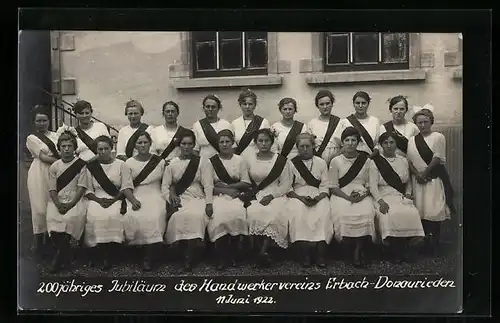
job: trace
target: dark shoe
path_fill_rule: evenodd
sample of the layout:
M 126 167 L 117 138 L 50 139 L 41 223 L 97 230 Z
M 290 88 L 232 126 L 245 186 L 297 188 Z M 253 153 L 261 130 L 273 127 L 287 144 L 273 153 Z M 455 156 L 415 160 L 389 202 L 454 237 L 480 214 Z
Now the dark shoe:
M 61 255 L 59 250 L 58 250 L 52 261 L 49 271 L 51 273 L 56 273 L 60 271 L 61 269 Z
M 259 253 L 259 263 L 260 267 L 265 268 L 271 267 L 270 266 L 271 263 L 268 253 Z
M 112 265 L 110 261 L 106 259 L 104 259 L 102 267 L 102 270 L 106 271 L 112 268 Z
M 311 266 L 311 259 L 309 255 L 306 255 L 306 256 L 303 261 L 302 263 L 302 267 L 305 268 L 310 268 Z
M 146 258 L 143 263 L 143 267 L 142 269 L 147 272 L 152 270 L 151 260 L 150 262 L 150 260 Z
M 318 258 L 316 263 L 319 268 L 324 268 L 328 267 L 326 265 L 325 259 L 322 257 L 320 257 Z

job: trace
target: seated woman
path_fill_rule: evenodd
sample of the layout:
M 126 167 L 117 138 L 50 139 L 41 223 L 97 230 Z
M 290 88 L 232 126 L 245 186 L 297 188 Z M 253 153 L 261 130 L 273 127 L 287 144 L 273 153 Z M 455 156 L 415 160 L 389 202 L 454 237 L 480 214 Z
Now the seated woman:
M 254 184 L 253 192 L 255 199 L 247 209 L 247 217 L 249 225 L 249 235 L 258 236 L 257 245 L 260 245 L 259 261 L 262 266 L 270 266 L 270 259 L 267 252 L 271 239 L 281 248 L 287 248 L 289 243 L 288 238 L 288 225 L 289 219 L 286 206 L 287 200 L 286 193 L 292 189 L 292 179 L 293 175 L 289 161 L 285 157 L 271 151 L 271 148 L 274 142 L 274 137 L 270 129 L 259 129 L 254 139 L 259 151 L 254 158 L 249 159 L 249 173 L 251 180 Z
M 195 261 L 194 257 L 197 244 L 202 242 L 205 236 L 206 229 L 209 219 L 213 214 L 213 179 L 207 159 L 201 158 L 193 153 L 196 140 L 194 133 L 187 129 L 180 137 L 180 146 L 181 152 L 180 156 L 172 159 L 170 163 L 165 169 L 162 182 L 162 193 L 173 212 L 167 222 L 167 227 L 165 235 L 167 244 L 172 244 L 178 241 L 182 242 L 186 246 L 186 250 L 183 271 L 191 271 Z
M 47 225 L 50 236 L 56 247 L 57 251 L 51 266 L 51 272 L 56 273 L 62 266 L 70 264 L 70 241 L 71 237 L 77 240 L 81 238 L 85 224 L 86 208 L 86 202 L 82 197 L 85 191 L 86 183 L 87 179 L 86 174 L 85 162 L 74 155 L 77 148 L 77 141 L 75 135 L 68 131 L 61 134 L 57 143 L 61 158 L 52 164 L 49 169 L 49 191 L 51 199 L 48 203 L 47 208 Z
M 382 154 L 378 155 L 370 162 L 369 179 L 370 194 L 374 197 L 379 233 L 384 244 L 389 244 L 393 252 L 394 260 L 399 261 L 405 261 L 412 260 L 413 252 L 413 247 L 422 239 L 414 239 L 418 237 L 424 237 L 424 233 L 420 219 L 419 213 L 413 203 L 408 161 L 406 158 L 396 154 L 397 145 L 396 140 L 397 135 L 391 132 L 385 132 L 379 138 L 379 143 L 382 148 Z
M 134 144 L 137 153 L 134 157 L 127 159 L 126 164 L 131 171 L 131 177 L 133 181 L 134 191 L 134 195 L 140 203 L 141 208 L 137 210 L 129 209 L 125 215 L 125 235 L 130 245 L 139 245 L 144 246 L 143 263 L 143 271 L 149 271 L 154 261 L 155 250 L 158 250 L 158 246 L 163 240 L 166 224 L 166 212 L 165 201 L 161 192 L 161 181 L 163 176 L 165 165 L 165 161 L 159 156 L 150 153 L 152 138 L 148 132 L 144 131 L 136 135 L 136 140 Z
M 100 136 L 95 139 L 97 154 L 97 159 L 95 159 L 87 165 L 87 190 L 85 197 L 89 200 L 87 212 L 87 220 L 85 228 L 85 243 L 90 247 L 97 247 L 98 257 L 102 261 L 103 269 L 106 270 L 110 268 L 112 264 L 110 257 L 114 250 L 114 243 L 122 243 L 124 240 L 124 229 L 123 216 L 127 211 L 127 206 L 125 198 L 132 203 L 132 210 L 138 210 L 141 206 L 140 202 L 133 196 L 133 185 L 131 177 L 131 172 L 127 165 L 123 161 L 113 158 L 111 152 L 113 143 L 110 137 L 104 136 Z
M 325 253 L 326 245 L 330 243 L 333 235 L 333 224 L 330 212 L 329 193 L 330 183 L 328 175 L 328 167 L 325 161 L 321 158 L 314 155 L 314 136 L 304 133 L 297 136 L 296 143 L 299 154 L 291 160 L 294 177 L 293 190 L 286 195 L 291 199 L 288 202 L 288 212 L 290 215 L 290 222 L 289 231 L 291 243 L 297 242 L 300 243 L 304 267 L 310 267 L 311 263 L 311 254 L 313 250 L 317 250 L 316 264 L 320 267 L 325 267 Z
M 336 240 L 340 242 L 344 239 L 354 243 L 353 264 L 356 267 L 365 267 L 366 261 L 364 248 L 370 239 L 375 240 L 375 226 L 374 224 L 375 212 L 373 205 L 373 199 L 369 196 L 369 192 L 366 187 L 369 180 L 369 155 L 365 153 L 361 153 L 356 149 L 360 140 L 360 133 L 353 127 L 348 127 L 341 133 L 341 141 L 343 145 L 342 154 L 332 159 L 330 166 L 330 179 L 332 182 L 331 210 L 334 224 L 334 233 Z
M 207 229 L 210 241 L 216 242 L 216 246 L 218 261 L 218 269 L 222 269 L 229 263 L 236 265 L 237 254 L 241 235 L 248 235 L 248 224 L 246 220 L 246 210 L 243 202 L 239 197 L 241 192 L 248 190 L 251 186 L 248 172 L 248 168 L 244 158 L 233 153 L 234 135 L 230 130 L 223 130 L 218 133 L 220 153 L 210 158 L 210 163 L 214 184 L 214 214 L 208 224 Z

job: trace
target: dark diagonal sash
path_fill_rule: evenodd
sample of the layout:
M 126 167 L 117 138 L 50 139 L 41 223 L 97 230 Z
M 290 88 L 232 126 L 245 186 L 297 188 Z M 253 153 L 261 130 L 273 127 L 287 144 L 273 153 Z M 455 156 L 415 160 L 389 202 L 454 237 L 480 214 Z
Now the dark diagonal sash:
M 104 171 L 104 170 L 98 160 L 94 160 L 86 165 L 92 175 L 97 181 L 101 187 L 105 192 L 111 196 L 116 197 L 120 194 L 120 191 L 115 185 L 109 178 Z M 127 211 L 127 207 L 126 202 L 124 196 L 121 199 L 121 204 L 120 213 L 124 215 Z
M 136 187 L 142 183 L 151 173 L 158 165 L 161 161 L 162 159 L 161 157 L 156 155 L 152 155 L 152 156 L 148 162 L 135 178 L 133 179 L 133 183 L 134 187 Z
M 126 145 L 125 152 L 125 153 L 128 158 L 132 157 L 135 146 L 135 144 L 140 133 L 144 132 L 149 126 L 148 124 L 142 123 L 141 123 L 139 127 L 137 129 L 128 140 Z
M 78 136 L 85 145 L 95 154 L 97 154 L 97 149 L 95 141 L 84 131 L 78 126 L 74 129 L 77 131 Z
M 280 155 L 278 155 L 276 160 L 272 168 L 269 173 L 260 184 L 256 185 L 255 186 L 255 193 L 256 193 L 264 189 L 271 184 L 276 180 L 277 180 L 282 173 L 286 164 L 287 160 L 287 158 Z
M 186 190 L 193 182 L 195 178 L 200 161 L 200 157 L 198 156 L 193 155 L 190 160 L 182 176 L 177 183 L 174 184 L 175 191 L 178 196 L 182 195 Z
M 303 123 L 298 121 L 294 121 L 294 123 L 288 134 L 282 147 L 280 155 L 284 157 L 287 157 L 292 149 L 296 142 L 296 137 L 300 134 L 302 129 L 304 125 Z
M 384 124 L 385 129 L 386 127 L 387 132 L 395 134 L 395 137 L 397 148 L 401 150 L 402 152 L 407 153 L 408 141 L 408 139 L 402 134 L 394 128 L 394 125 L 392 121 L 389 121 Z
M 353 181 L 358 175 L 369 157 L 369 155 L 365 153 L 359 153 L 358 156 L 347 172 L 346 174 L 339 179 L 339 187 L 342 188 L 344 187 Z
M 208 120 L 207 118 L 202 118 L 204 119 L 199 120 L 199 122 L 206 138 L 212 147 L 218 152 L 220 152 L 219 149 L 218 136 L 215 130 Z
M 227 184 L 232 184 L 237 183 L 240 181 L 231 177 L 224 166 L 219 156 L 219 155 L 216 154 L 210 158 L 210 161 L 219 179 Z
M 318 188 L 320 185 L 321 181 L 318 179 L 316 179 L 306 166 L 300 156 L 296 156 L 291 160 L 294 165 L 300 174 L 301 176 L 308 185 L 311 186 Z
M 376 155 L 373 159 L 381 175 L 388 185 L 392 187 L 404 195 L 405 193 L 405 185 L 402 181 L 400 177 L 393 168 L 387 160 L 380 155 Z
M 368 132 L 365 128 L 354 115 L 351 114 L 351 115 L 347 117 L 347 119 L 352 125 L 360 134 L 369 148 L 373 151 L 374 147 L 375 147 L 374 144 L 373 140 Z
M 260 127 L 263 121 L 263 117 L 259 116 L 260 115 L 255 115 L 253 119 L 247 127 L 245 132 L 241 138 L 237 147 L 235 151 L 235 154 L 240 155 L 248 146 L 253 139 L 255 132 L 260 129 Z
M 33 132 L 32 134 L 42 141 L 49 149 L 55 158 L 60 158 L 58 150 L 56 146 L 53 141 L 48 138 L 45 134 L 38 132 Z
M 321 157 L 321 156 L 326 148 L 340 120 L 340 118 L 334 115 L 330 115 L 330 117 L 327 129 L 323 140 L 321 144 L 317 150 L 316 153 L 317 156 Z
M 72 164 L 57 177 L 56 182 L 56 188 L 57 192 L 59 192 L 63 189 L 80 173 L 82 169 L 86 164 L 86 162 L 79 158 L 77 158 Z
M 181 134 L 182 136 L 183 132 L 187 130 L 187 129 L 181 126 L 179 126 L 177 130 L 169 144 L 164 150 L 160 156 L 162 159 L 166 159 L 170 154 L 177 146 L 181 139 Z

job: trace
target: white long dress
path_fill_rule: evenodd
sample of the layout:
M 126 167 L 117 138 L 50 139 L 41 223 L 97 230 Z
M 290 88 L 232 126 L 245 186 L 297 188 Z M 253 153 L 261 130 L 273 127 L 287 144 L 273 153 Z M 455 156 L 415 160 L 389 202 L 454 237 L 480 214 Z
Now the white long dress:
M 154 170 L 137 186 L 134 189 L 134 195 L 141 204 L 141 208 L 135 212 L 132 208 L 132 204 L 127 200 L 127 212 L 124 216 L 125 230 L 125 235 L 129 245 L 142 245 L 162 242 L 166 224 L 166 204 L 161 192 L 161 181 L 163 176 L 165 165 L 165 161 L 161 160 Z M 132 157 L 125 162 L 130 170 L 132 179 L 135 179 L 149 161 L 139 161 Z
M 307 125 L 307 131 L 316 137 L 315 142 L 316 150 L 320 147 L 323 141 L 327 131 L 329 123 L 329 120 L 324 121 L 316 117 L 310 121 Z M 326 162 L 328 166 L 332 159 L 340 150 L 340 148 L 332 133 L 332 135 L 325 149 L 322 154 L 321 158 L 323 158 Z M 340 123 L 340 120 L 337 126 L 338 127 Z
M 126 125 L 119 130 L 117 141 L 116 152 L 116 156 L 126 156 L 126 147 L 131 136 L 136 132 L 138 128 L 133 128 L 129 125 Z M 146 129 L 145 131 L 149 133 L 151 135 L 153 128 L 153 126 L 149 125 Z M 134 147 L 133 152 L 133 156 L 137 155 L 137 151 Z M 154 149 L 152 146 L 152 150 Z
M 288 199 L 286 195 L 292 188 L 293 175 L 289 160 L 278 179 L 256 194 L 256 198 L 247 209 L 247 217 L 249 225 L 249 235 L 257 235 L 266 236 L 272 239 L 280 248 L 287 248 L 289 244 L 288 227 L 290 217 L 288 213 L 287 204 Z M 257 185 L 267 177 L 271 170 L 276 160 L 278 155 L 276 153 L 271 160 L 259 160 L 255 157 L 249 160 L 249 175 Z M 265 206 L 259 203 L 261 199 L 271 193 L 275 198 L 269 204 Z
M 91 127 L 88 129 L 81 129 L 93 139 L 95 139 L 100 136 L 104 136 L 111 137 L 107 128 L 103 123 L 97 122 L 93 122 Z M 77 141 L 77 148 L 75 152 L 78 157 L 85 161 L 89 161 L 96 156 L 83 142 L 78 136 Z
M 289 233 L 291 242 L 300 241 L 306 241 L 315 242 L 324 241 L 330 244 L 333 234 L 333 223 L 330 210 L 329 198 L 324 198 L 315 205 L 310 208 L 297 199 L 289 199 L 287 205 L 290 216 L 290 220 Z M 315 156 L 309 160 L 303 162 L 315 178 L 320 179 L 320 184 L 319 188 L 314 187 L 307 184 L 298 171 L 292 162 L 291 167 L 295 178 L 293 186 L 293 190 L 300 196 L 309 196 L 313 198 L 322 193 L 328 193 L 331 186 L 328 174 L 328 168 L 326 162 L 319 157 Z
M 375 147 L 377 147 L 378 139 L 380 135 L 380 127 L 381 127 L 379 119 L 373 116 L 369 116 L 364 119 L 357 119 L 361 124 L 366 129 L 373 141 Z M 339 123 L 333 135 L 339 143 L 341 140 L 341 135 L 344 130 L 348 127 L 353 126 L 347 118 L 343 118 Z M 363 151 L 371 155 L 372 151 L 368 146 L 362 136 L 357 148 L 358 151 Z
M 103 208 L 101 205 L 94 201 L 88 201 L 87 220 L 85 228 L 85 242 L 89 247 L 93 247 L 101 243 L 112 243 L 110 242 L 121 243 L 124 241 L 124 217 L 120 213 L 121 201 L 117 201 L 107 208 Z M 124 161 L 115 159 L 111 164 L 101 164 L 102 168 L 109 179 L 122 191 L 126 189 L 133 189 L 133 185 L 130 170 Z M 94 193 L 97 198 L 113 198 L 109 194 L 105 192 L 87 168 L 88 184 L 86 193 Z
M 412 200 L 408 199 L 393 187 L 387 184 L 373 160 L 370 160 L 370 182 L 369 187 L 374 200 L 374 207 L 376 211 L 377 226 L 382 241 L 388 237 L 408 237 L 425 236 L 418 211 L 415 207 Z M 396 155 L 395 159 L 385 158 L 382 154 L 381 156 L 387 160 L 394 170 L 399 176 L 404 184 L 408 184 L 409 180 L 409 168 L 408 161 L 404 157 Z M 382 199 L 389 205 L 389 211 L 385 214 L 381 213 L 377 200 Z M 412 191 L 407 188 L 407 193 Z
M 196 144 L 194 150 L 199 152 L 200 157 L 208 159 L 214 155 L 217 154 L 217 150 L 210 144 L 204 133 L 199 121 L 196 121 L 193 126 L 193 131 L 195 134 L 196 140 Z M 230 130 L 234 133 L 232 125 L 227 121 L 223 119 L 219 119 L 216 123 L 209 123 L 214 129 L 216 133 L 220 132 L 222 130 L 226 129 Z
M 246 210 L 242 201 L 238 198 L 233 198 L 227 195 L 214 196 L 213 205 L 214 213 L 208 224 L 207 229 L 209 237 L 212 242 L 228 234 L 232 236 L 241 235 L 248 235 L 248 225 L 246 217 Z M 233 178 L 236 178 L 245 183 L 251 184 L 248 173 L 248 167 L 243 157 L 234 154 L 230 160 L 226 159 L 220 158 L 229 175 Z M 210 164 L 214 183 L 220 181 L 211 163 Z
M 419 211 L 421 219 L 432 221 L 443 221 L 450 218 L 450 210 L 446 203 L 443 181 L 439 178 L 435 178 L 424 184 L 419 184 L 414 176 L 412 176 L 413 191 L 415 199 L 415 205 Z M 434 153 L 434 157 L 440 158 L 442 164 L 446 163 L 446 143 L 444 135 L 438 132 L 433 132 L 429 135 L 424 137 L 425 142 Z M 418 172 L 423 172 L 427 167 L 427 165 L 420 155 L 415 144 L 415 136 L 409 140 L 408 147 L 407 158 L 413 165 Z
M 281 153 L 283 146 L 288 135 L 292 127 L 288 127 L 283 125 L 281 121 L 277 121 L 271 126 L 271 130 L 276 133 L 277 137 L 273 146 L 273 152 Z M 289 159 L 291 159 L 298 155 L 298 151 L 295 142 L 296 138 L 292 138 L 294 144 L 287 157 Z M 300 132 L 301 133 L 307 133 L 307 126 L 308 125 L 304 124 Z
M 33 158 L 33 160 L 28 171 L 27 180 L 27 185 L 29 196 L 32 220 L 33 234 L 39 234 L 47 232 L 47 220 L 46 216 L 47 208 L 47 204 L 50 199 L 48 181 L 49 183 L 49 170 L 50 164 L 45 163 L 40 160 L 40 154 L 43 153 L 49 156 L 53 156 L 48 146 L 42 142 L 39 138 L 32 134 L 27 137 L 26 146 L 30 152 Z M 48 131 L 45 135 L 57 146 L 58 135 L 54 132 Z
M 87 200 L 82 197 L 75 206 L 65 214 L 60 214 L 52 199 L 48 200 L 47 211 L 47 222 L 48 232 L 62 232 L 71 235 L 74 239 L 79 240 L 84 230 L 87 208 Z M 77 192 L 78 188 L 86 188 L 88 179 L 87 176 L 87 171 L 84 166 L 79 174 L 72 179 L 65 187 L 58 192 L 59 201 L 63 203 L 68 203 L 73 200 Z M 57 191 L 57 179 L 63 172 L 77 161 L 77 157 L 71 161 L 66 163 L 59 159 L 50 166 L 49 171 L 49 190 Z
M 371 196 L 366 197 L 360 202 L 356 203 L 352 203 L 338 196 L 332 195 L 330 201 L 331 205 L 331 209 L 334 225 L 334 235 L 337 241 L 341 241 L 343 237 L 354 237 L 371 236 L 374 242 L 376 238 L 376 233 L 374 221 L 375 215 L 375 211 L 373 205 L 373 200 Z M 333 187 L 339 187 L 339 179 L 345 175 L 354 162 L 356 158 L 347 158 L 342 154 L 332 159 L 330 166 L 329 172 Z M 369 159 L 363 167 L 356 177 L 348 184 L 341 189 L 345 194 L 349 195 L 355 190 L 361 193 L 366 192 L 369 180 Z
M 213 203 L 213 179 L 207 159 L 201 158 L 195 177 L 192 183 L 180 197 L 182 206 L 176 212 L 172 214 L 167 225 L 165 237 L 168 245 L 181 240 L 204 239 L 206 229 L 209 219 L 205 212 L 206 204 Z M 165 169 L 162 182 L 162 193 L 167 202 L 170 197 L 170 187 L 180 180 L 190 160 L 188 159 L 183 160 L 176 156 Z
M 418 134 L 419 130 L 417 126 L 413 123 L 409 121 L 407 121 L 403 124 L 394 124 L 393 122 L 394 129 L 408 139 Z M 396 150 L 396 154 L 400 155 L 401 156 L 406 157 L 406 153 L 405 153 L 398 148 Z M 380 134 L 387 132 L 387 130 L 383 123 L 380 129 Z
M 177 132 L 178 128 L 171 130 L 166 128 L 165 125 L 159 125 L 161 126 L 154 127 L 151 133 L 153 143 L 151 147 L 151 152 L 160 156 L 163 152 L 169 145 Z M 165 159 L 165 160 L 169 161 L 174 158 L 180 156 L 180 149 L 177 145 L 172 151 Z
M 249 124 L 250 124 L 252 120 L 244 120 L 242 115 L 240 117 L 234 120 L 231 124 L 234 130 L 235 140 L 236 145 L 238 145 L 241 139 L 245 133 Z M 250 158 L 258 152 L 258 150 L 254 141 L 252 137 L 252 139 L 247 147 L 240 155 L 246 159 Z M 259 129 L 271 128 L 269 121 L 264 118 Z

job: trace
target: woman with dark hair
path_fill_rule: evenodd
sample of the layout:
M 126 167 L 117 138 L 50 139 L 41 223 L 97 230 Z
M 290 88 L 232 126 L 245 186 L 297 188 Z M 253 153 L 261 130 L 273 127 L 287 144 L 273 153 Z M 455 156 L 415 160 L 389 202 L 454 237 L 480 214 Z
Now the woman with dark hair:
M 29 195 L 33 230 L 35 251 L 38 256 L 42 256 L 47 246 L 47 221 L 46 217 L 47 207 L 47 203 L 50 199 L 48 186 L 49 178 L 49 168 L 59 157 L 59 152 L 56 146 L 58 135 L 49 130 L 50 118 L 50 111 L 48 107 L 37 105 L 32 111 L 32 118 L 34 126 L 34 131 L 26 138 L 26 146 L 33 158 L 33 160 L 28 171 L 27 180 L 27 186 Z
M 378 230 L 383 243 L 391 248 L 396 260 L 412 260 L 413 251 L 424 234 L 418 211 L 413 204 L 412 189 L 408 162 L 406 158 L 396 154 L 397 145 L 396 140 L 397 134 L 386 132 L 379 137 L 379 143 L 382 148 L 382 153 L 371 160 L 369 173 L 369 185 L 371 194 L 374 200 Z
M 232 126 L 228 121 L 219 117 L 218 114 L 222 108 L 221 100 L 215 95 L 207 95 L 202 102 L 202 106 L 206 117 L 195 122 L 193 126 L 193 131 L 196 137 L 196 145 L 193 150 L 201 157 L 208 159 L 219 152 L 219 147 L 217 133 L 222 130 L 227 129 L 231 130 L 234 133 Z
M 355 93 L 352 100 L 355 111 L 356 112 L 341 120 L 333 136 L 334 136 L 339 144 L 342 144 L 341 135 L 347 127 L 354 127 L 359 133 L 361 138 L 358 144 L 357 150 L 370 156 L 370 158 L 378 154 L 377 144 L 380 131 L 380 122 L 378 118 L 367 114 L 367 112 L 371 99 L 367 92 L 360 91 Z
M 137 136 L 141 133 L 145 131 L 151 134 L 153 127 L 147 124 L 141 122 L 141 119 L 144 114 L 144 109 L 141 103 L 135 100 L 129 100 L 125 106 L 125 113 L 130 123 L 120 129 L 118 135 L 116 151 L 116 158 L 126 161 L 129 158 L 137 154 L 134 143 L 137 141 Z
M 106 136 L 100 136 L 95 139 L 96 149 L 98 154 L 96 158 L 87 164 L 87 176 L 88 178 L 85 196 L 88 201 L 87 218 L 84 235 L 85 243 L 90 247 L 97 247 L 98 257 L 102 261 L 103 269 L 106 270 L 110 268 L 112 264 L 111 257 L 116 243 L 122 243 L 124 240 L 124 227 L 123 216 L 127 211 L 127 204 L 125 199 L 131 202 L 133 211 L 141 208 L 141 203 L 134 197 L 133 192 L 134 187 L 132 181 L 131 172 L 126 163 L 121 160 L 114 158 L 111 153 L 113 143 L 110 137 Z
M 389 132 L 394 134 L 396 142 L 396 154 L 406 157 L 406 155 L 408 144 L 408 140 L 419 133 L 418 127 L 413 123 L 406 120 L 405 116 L 408 111 L 408 103 L 407 98 L 401 95 L 397 95 L 389 100 L 389 110 L 392 115 L 392 120 L 385 123 L 381 126 L 380 133 Z
M 450 178 L 445 166 L 446 160 L 446 141 L 444 135 L 431 129 L 434 122 L 433 107 L 428 104 L 414 114 L 413 120 L 419 129 L 421 133 L 409 139 L 407 157 L 414 174 L 412 178 L 414 198 L 416 207 L 419 211 L 426 237 L 428 247 L 430 252 L 434 254 L 439 246 L 440 232 L 440 224 L 445 220 L 450 219 L 452 214 L 456 213 L 453 203 L 453 189 L 451 183 Z
M 291 159 L 297 155 L 298 151 L 295 142 L 297 135 L 307 132 L 307 126 L 302 122 L 294 120 L 294 116 L 297 112 L 297 103 L 295 99 L 286 97 L 280 100 L 278 107 L 279 110 L 282 115 L 282 119 L 271 126 L 271 129 L 276 137 L 276 143 L 274 148 L 273 146 L 273 151 L 275 150 L 282 156 Z
M 247 210 L 247 217 L 249 225 L 249 234 L 257 237 L 257 244 L 260 248 L 259 257 L 259 262 L 261 266 L 270 266 L 270 259 L 267 251 L 272 239 L 281 248 L 287 248 L 289 243 L 288 238 L 288 228 L 289 216 L 287 212 L 286 204 L 288 200 L 286 195 L 292 188 L 292 184 L 293 174 L 291 170 L 290 162 L 283 156 L 271 151 L 271 148 L 274 142 L 274 137 L 270 129 L 260 129 L 257 132 L 254 140 L 259 150 L 255 157 L 248 160 L 249 164 L 249 174 L 254 187 L 252 191 L 253 199 Z
M 332 159 L 329 171 L 332 183 L 331 210 L 333 218 L 334 228 L 334 234 L 337 241 L 341 242 L 345 239 L 348 242 L 352 242 L 351 246 L 354 247 L 353 258 L 353 265 L 356 267 L 363 267 L 366 265 L 364 252 L 366 244 L 375 240 L 375 226 L 374 224 L 375 212 L 373 205 L 373 199 L 369 196 L 369 192 L 367 188 L 369 181 L 369 165 L 368 154 L 361 153 L 356 149 L 360 140 L 360 133 L 353 127 L 348 127 L 343 130 L 341 137 L 342 143 L 342 154 Z
M 214 214 L 208 223 L 207 230 L 211 243 L 215 241 L 218 261 L 218 269 L 222 269 L 228 264 L 236 265 L 237 254 L 239 245 L 239 237 L 248 235 L 248 224 L 246 220 L 246 211 L 243 201 L 239 198 L 241 193 L 246 191 L 252 186 L 248 174 L 248 167 L 243 157 L 233 153 L 234 136 L 231 131 L 226 129 L 218 132 L 220 153 L 210 158 L 210 166 L 214 184 Z
M 153 141 L 152 148 L 152 152 L 165 160 L 165 167 L 170 161 L 170 160 L 180 155 L 180 150 L 179 146 L 180 140 L 180 135 L 187 129 L 179 125 L 178 124 L 178 117 L 180 112 L 178 104 L 173 101 L 166 101 L 162 107 L 162 113 L 165 123 L 152 129 L 151 136 Z
M 165 237 L 168 244 L 182 242 L 186 248 L 183 271 L 191 271 L 195 262 L 195 247 L 204 240 L 207 224 L 213 213 L 213 178 L 208 160 L 194 154 L 193 149 L 196 144 L 195 134 L 190 129 L 182 132 L 180 144 L 181 153 L 179 157 L 175 157 L 165 169 L 162 182 L 162 193 L 170 208 L 174 210 L 167 222 Z
M 254 155 L 258 151 L 253 140 L 256 131 L 265 128 L 270 128 L 270 124 L 268 120 L 254 113 L 257 103 L 257 97 L 255 93 L 247 89 L 242 91 L 239 95 L 238 100 L 239 105 L 242 111 L 242 115 L 231 123 L 234 130 L 236 143 L 235 154 L 243 156 Z
M 51 266 L 51 272 L 56 273 L 62 265 L 69 265 L 70 261 L 70 240 L 72 236 L 77 242 L 81 238 L 85 225 L 85 220 L 87 208 L 87 201 L 82 198 L 87 186 L 86 167 L 86 163 L 82 160 L 76 157 L 74 153 L 77 148 L 77 143 L 76 136 L 69 131 L 65 131 L 58 139 L 57 145 L 60 152 L 61 158 L 53 163 L 49 169 L 49 193 L 51 198 L 48 202 L 47 209 L 47 228 L 53 242 L 56 247 L 57 251 Z
M 321 158 L 314 155 L 314 137 L 310 134 L 304 133 L 297 136 L 296 143 L 299 153 L 296 157 L 291 160 L 292 166 L 291 166 L 294 177 L 293 188 L 287 195 L 289 199 L 287 206 L 290 217 L 289 228 L 290 242 L 299 244 L 304 267 L 311 267 L 311 256 L 316 256 L 316 264 L 320 267 L 326 267 L 325 259 L 326 247 L 331 241 L 333 234 L 333 224 L 330 211 L 329 194 L 329 190 L 331 186 L 328 174 L 328 167 L 325 161 Z
M 132 181 L 134 188 L 133 193 L 135 197 L 140 203 L 141 207 L 135 211 L 133 207 L 133 203 L 128 202 L 129 206 L 125 215 L 125 236 L 129 245 L 138 245 L 143 246 L 143 270 L 147 271 L 151 270 L 154 263 L 154 257 L 160 243 L 163 242 L 163 237 L 166 226 L 166 212 L 165 201 L 162 195 L 161 188 L 161 181 L 163 176 L 165 165 L 165 161 L 160 157 L 150 153 L 152 141 L 150 134 L 144 131 L 137 134 L 134 145 L 138 154 L 130 158 L 125 162 L 131 172 Z
M 335 99 L 333 94 L 328 90 L 319 90 L 315 98 L 315 104 L 321 114 L 309 122 L 307 126 L 309 132 L 315 136 L 315 154 L 325 160 L 328 166 L 332 158 L 340 154 L 340 147 L 334 138 L 333 135 L 341 119 L 337 116 L 331 113 Z

